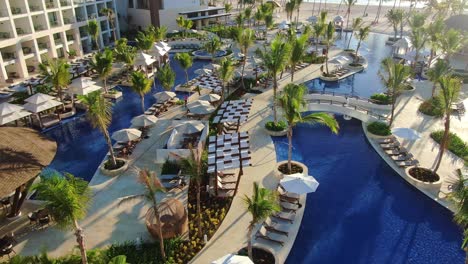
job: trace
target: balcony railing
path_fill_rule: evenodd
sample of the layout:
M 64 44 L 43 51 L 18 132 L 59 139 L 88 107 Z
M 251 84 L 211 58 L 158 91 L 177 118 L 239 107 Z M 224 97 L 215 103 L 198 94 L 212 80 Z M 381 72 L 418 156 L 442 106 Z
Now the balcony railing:
M 56 45 L 61 44 L 63 43 L 61 39 L 60 38 L 56 38 L 55 40 L 54 38 L 54 42 Z
M 74 23 L 74 18 L 63 18 L 64 22 L 64 24 L 70 24 Z
M 84 15 L 81 15 L 77 14 L 76 17 L 77 21 L 80 22 L 86 21 L 86 19 Z
M 28 47 L 22 47 L 23 54 L 25 54 L 25 55 L 33 53 L 33 52 L 32 48 Z
M 16 33 L 19 35 L 24 35 L 28 33 L 22 28 L 16 28 Z
M 99 16 L 95 13 L 92 13 L 88 15 L 88 19 L 95 19 Z
M 72 35 L 66 35 L 67 41 L 73 41 L 74 40 L 74 36 Z
M 64 6 L 70 6 L 70 2 L 68 1 L 60 1 L 60 5 L 63 7 Z
M 34 30 L 37 31 L 41 31 L 45 29 L 43 25 L 37 24 L 34 25 Z

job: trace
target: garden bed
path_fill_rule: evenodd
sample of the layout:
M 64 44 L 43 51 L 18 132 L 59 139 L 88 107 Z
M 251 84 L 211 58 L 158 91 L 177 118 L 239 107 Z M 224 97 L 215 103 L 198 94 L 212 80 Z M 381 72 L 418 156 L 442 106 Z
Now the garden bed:
M 435 183 L 439 181 L 440 181 L 440 179 L 439 175 L 433 173 L 433 171 L 425 168 L 417 167 L 413 167 L 408 170 L 408 174 L 413 178 L 419 181 L 426 183 Z
M 434 97 L 436 98 L 432 98 L 425 101 L 419 106 L 418 111 L 423 114 L 434 117 L 442 117 L 443 115 L 443 111 L 440 100 L 438 97 Z
M 100 170 L 102 174 L 109 176 L 116 176 L 122 173 L 127 170 L 128 166 L 128 162 L 125 160 L 116 158 L 116 166 L 112 166 L 111 162 L 108 160 L 107 160 L 100 166 Z
M 468 162 L 468 143 L 465 142 L 459 137 L 454 133 L 449 133 L 449 136 L 447 149 L 457 156 L 464 160 L 466 162 Z M 444 133 L 443 129 L 438 131 L 435 131 L 430 134 L 431 138 L 435 141 L 440 144 L 441 141 Z
M 385 123 L 381 122 L 372 122 L 368 124 L 367 127 L 368 132 L 374 135 L 379 136 L 387 136 L 391 135 L 391 131 L 389 126 Z

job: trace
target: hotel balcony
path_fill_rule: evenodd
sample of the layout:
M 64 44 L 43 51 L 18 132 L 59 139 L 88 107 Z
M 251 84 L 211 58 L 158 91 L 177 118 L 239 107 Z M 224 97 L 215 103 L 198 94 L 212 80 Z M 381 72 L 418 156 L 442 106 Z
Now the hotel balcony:
M 33 12 L 42 11 L 42 7 L 38 5 L 34 5 L 30 4 L 29 7 L 30 12 Z
M 45 1 L 46 8 L 49 9 L 57 8 L 58 7 L 53 0 L 48 0 L 50 1 Z
M 72 4 L 68 1 L 62 0 L 60 2 L 60 6 L 63 7 L 69 6 Z
M 14 36 L 13 32 L 11 32 L 11 28 L 10 25 L 11 25 L 10 21 L 5 21 L 0 24 L 0 39 L 6 39 L 13 38 Z
M 10 8 L 11 10 L 12 15 L 14 15 L 25 14 L 26 12 L 26 10 L 24 8 L 11 6 Z
M 15 18 L 14 20 L 15 28 L 17 35 L 24 35 L 31 34 L 32 32 L 30 25 L 29 19 L 26 17 L 21 17 L 19 18 Z

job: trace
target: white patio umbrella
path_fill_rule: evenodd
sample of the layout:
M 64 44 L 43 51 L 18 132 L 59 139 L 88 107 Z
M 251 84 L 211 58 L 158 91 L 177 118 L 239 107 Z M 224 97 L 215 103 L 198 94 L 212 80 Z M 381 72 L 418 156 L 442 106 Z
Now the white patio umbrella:
M 86 77 L 81 77 L 73 80 L 71 84 L 69 86 L 67 92 L 71 94 L 84 95 L 101 89 L 101 87 L 96 85 L 95 86 L 96 82 L 92 81 L 90 78 Z
M 254 263 L 249 257 L 245 256 L 241 256 L 232 254 L 228 254 L 216 260 L 211 262 L 211 264 L 254 264 Z
M 419 132 L 410 128 L 393 128 L 391 131 L 395 136 L 409 140 L 416 140 L 421 138 L 421 136 Z
M 145 114 L 134 117 L 131 121 L 133 127 L 147 127 L 155 124 L 158 120 L 158 119 L 156 116 L 152 115 L 143 115 Z
M 195 74 L 200 75 L 207 75 L 212 74 L 212 70 L 210 70 L 205 68 L 201 68 L 196 70 L 195 69 Z
M 127 129 L 124 129 L 117 131 L 112 134 L 112 139 L 113 139 L 119 142 L 126 142 L 130 141 L 135 140 L 141 137 L 142 132 L 139 130 L 131 128 Z
M 151 55 L 141 52 L 137 53 L 137 54 L 135 58 L 134 66 L 148 66 L 152 64 L 156 61 Z
M 209 64 L 203 67 L 206 69 L 211 70 L 216 70 L 220 68 L 221 66 L 218 64 L 213 63 Z
M 150 51 L 150 55 L 152 55 L 156 57 L 161 57 L 168 53 L 167 52 L 164 48 L 156 44 L 155 43 Z
M 24 110 L 19 110 L 21 111 L 14 112 L 4 115 L 0 116 L 0 125 L 3 125 L 17 120 L 28 116 L 32 114 L 31 113 Z
M 50 100 L 39 103 L 33 103 L 29 102 L 23 105 L 24 109 L 25 109 L 33 113 L 37 113 L 56 107 L 60 105 L 62 105 L 62 103 L 52 99 Z
M 304 175 L 300 173 L 285 176 L 284 177 L 280 182 L 284 189 L 288 192 L 299 194 L 304 194 L 312 192 L 315 192 L 319 185 L 318 181 L 313 177 L 311 176 L 304 176 Z
M 174 92 L 166 91 L 162 91 L 164 92 L 159 92 L 153 95 L 159 103 L 160 102 L 165 102 L 177 96 L 176 95 Z
M 201 131 L 205 128 L 205 125 L 199 122 L 195 123 L 191 122 L 187 122 L 180 125 L 175 128 L 179 133 L 191 134 L 200 132 Z
M 215 108 L 207 101 L 201 100 L 197 100 L 199 101 L 196 101 L 187 105 L 189 111 L 194 114 L 200 115 L 204 115 L 209 114 L 215 111 Z
M 401 48 L 405 49 L 408 49 L 412 47 L 412 43 L 411 41 L 408 37 L 404 37 L 400 39 L 393 44 L 393 47 Z
M 24 108 L 20 106 L 12 104 L 5 102 L 0 104 L 0 116 L 4 116 L 9 114 L 23 110 Z
M 27 102 L 33 104 L 39 104 L 50 100 L 54 100 L 55 98 L 51 96 L 45 94 L 39 93 L 37 93 L 31 96 L 24 100 Z
M 220 100 L 221 99 L 220 95 L 214 94 L 206 94 L 204 95 L 200 97 L 199 96 L 199 100 L 202 100 L 210 102 L 216 102 Z

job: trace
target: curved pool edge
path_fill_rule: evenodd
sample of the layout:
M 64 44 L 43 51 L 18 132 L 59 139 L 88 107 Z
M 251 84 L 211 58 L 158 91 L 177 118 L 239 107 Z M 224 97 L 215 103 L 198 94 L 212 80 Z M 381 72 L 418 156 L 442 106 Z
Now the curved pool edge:
M 427 196 L 432 200 L 454 213 L 457 211 L 454 204 L 447 200 L 438 198 L 437 195 L 426 189 L 419 186 L 415 185 L 410 177 L 406 175 L 405 171 L 396 166 L 392 159 L 390 158 L 379 148 L 378 143 L 373 140 L 366 128 L 365 122 L 361 122 L 362 128 L 368 142 L 378 154 L 392 169 L 394 171 L 409 184 Z

